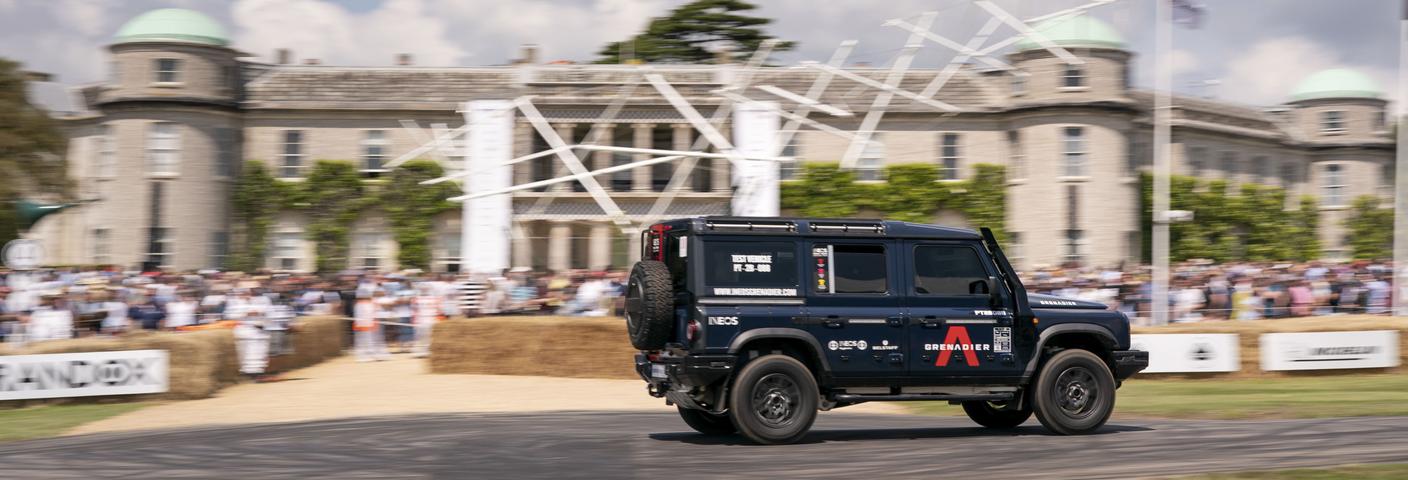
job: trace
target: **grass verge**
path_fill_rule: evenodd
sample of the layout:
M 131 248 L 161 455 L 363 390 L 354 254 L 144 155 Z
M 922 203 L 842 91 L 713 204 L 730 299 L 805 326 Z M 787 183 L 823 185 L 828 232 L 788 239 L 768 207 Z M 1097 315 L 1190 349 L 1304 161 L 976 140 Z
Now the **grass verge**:
M 1117 394 L 1116 415 L 1173 418 L 1208 419 L 1277 419 L 1408 415 L 1408 375 L 1367 375 L 1200 380 L 1133 380 L 1126 382 Z M 940 402 L 924 402 L 910 405 L 916 413 L 939 415 L 962 415 L 961 408 Z
M 54 436 L 80 425 L 137 410 L 148 405 L 146 403 L 132 403 L 52 405 L 0 410 L 0 442 L 22 440 Z
M 1300 469 L 1253 472 L 1242 472 L 1202 475 L 1181 478 L 1204 480 L 1334 480 L 1344 479 L 1365 480 L 1380 480 L 1408 478 L 1408 464 L 1384 464 L 1382 465 L 1350 465 L 1319 469 Z

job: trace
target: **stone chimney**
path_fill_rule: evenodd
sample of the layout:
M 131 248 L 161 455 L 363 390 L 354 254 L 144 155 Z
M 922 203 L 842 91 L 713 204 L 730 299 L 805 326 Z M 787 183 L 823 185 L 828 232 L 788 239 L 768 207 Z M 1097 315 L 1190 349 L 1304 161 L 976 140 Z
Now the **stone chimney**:
M 400 53 L 395 56 L 395 64 L 398 66 L 410 66 L 414 64 L 412 55 L 408 53 Z
M 537 64 L 539 60 L 539 46 L 536 44 L 524 44 L 521 48 L 520 58 L 514 63 L 519 64 Z
M 285 48 L 276 49 L 275 55 L 276 59 L 276 64 L 281 65 L 289 65 L 292 61 L 292 54 L 291 50 Z

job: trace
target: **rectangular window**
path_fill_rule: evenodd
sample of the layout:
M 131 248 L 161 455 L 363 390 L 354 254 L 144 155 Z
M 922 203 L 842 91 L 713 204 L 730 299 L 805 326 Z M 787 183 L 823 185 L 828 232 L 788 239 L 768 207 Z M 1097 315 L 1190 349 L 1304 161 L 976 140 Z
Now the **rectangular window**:
M 111 263 L 110 252 L 110 237 L 111 233 L 109 229 L 103 228 L 96 228 L 91 231 L 92 239 L 92 262 L 97 265 L 105 265 Z
M 780 180 L 793 180 L 798 179 L 802 171 L 802 167 L 799 161 L 797 161 L 796 154 L 795 135 L 793 143 L 789 143 L 781 151 L 778 157 L 791 159 L 793 161 L 781 163 L 779 167 L 779 172 Z
M 385 162 L 386 148 L 388 144 L 385 130 L 366 130 L 361 144 L 362 150 L 362 170 L 364 174 L 378 174 L 384 172 L 383 165 Z
M 1373 118 L 1373 126 L 1375 132 L 1383 132 L 1387 131 L 1387 114 L 1386 110 L 1378 110 L 1372 114 Z
M 1078 66 L 1072 65 L 1067 65 L 1064 70 L 1063 75 L 1063 87 L 1068 88 L 1076 88 L 1085 86 L 1085 81 L 1084 70 Z
M 672 162 L 667 162 L 655 164 L 650 166 L 651 172 L 651 187 L 653 191 L 660 192 L 665 190 L 673 174 L 674 166 Z M 672 127 L 665 125 L 652 128 L 652 148 L 664 150 L 668 150 L 673 149 L 674 141 L 674 132 Z
M 921 295 L 954 295 L 987 294 L 983 285 L 988 276 L 976 251 L 969 247 L 952 245 L 921 245 L 914 248 L 915 276 L 914 293 Z
M 235 129 L 229 128 L 217 128 L 215 132 L 216 136 L 216 146 L 217 152 L 214 172 L 216 176 L 226 177 L 233 176 L 236 159 L 236 146 L 237 142 Z
M 303 147 L 304 135 L 302 130 L 285 130 L 283 134 L 283 139 L 280 157 L 279 177 L 284 178 L 298 178 L 302 176 L 305 166 L 305 157 Z
M 1395 164 L 1391 163 L 1386 163 L 1381 165 L 1380 183 L 1380 195 L 1385 198 L 1390 200 L 1394 197 L 1396 172 L 1395 171 Z
M 1027 87 L 1027 80 L 1028 74 L 1020 71 L 1014 70 L 1011 77 L 1011 87 L 1013 95 L 1022 95 L 1026 93 Z
M 438 242 L 439 246 L 437 250 L 437 262 L 444 264 L 459 264 L 461 260 L 461 249 L 462 245 L 460 233 L 444 233 L 439 236 Z
M 633 187 L 633 170 L 624 170 L 611 173 L 609 187 L 614 191 L 631 191 Z M 612 146 L 634 147 L 633 129 L 627 126 L 617 125 L 612 135 Z M 611 166 L 618 166 L 631 163 L 633 159 L 632 154 L 614 151 L 611 155 Z
M 389 239 L 389 235 L 384 233 L 364 233 L 358 235 L 357 247 L 353 253 L 354 256 L 357 260 L 356 265 L 369 270 L 382 268 L 385 264 L 385 255 L 381 246 Z
M 176 123 L 158 122 L 150 125 L 148 135 L 148 173 L 152 175 L 176 175 L 179 161 L 180 149 L 179 135 Z
M 109 125 L 101 125 L 99 128 L 99 133 L 96 138 L 97 144 L 97 157 L 95 163 L 95 175 L 100 178 L 112 178 L 116 172 L 116 142 L 113 136 L 112 127 Z
M 1187 149 L 1187 175 L 1195 177 L 1201 177 L 1204 169 L 1206 165 L 1207 149 L 1203 147 L 1192 147 Z
M 302 233 L 295 231 L 286 231 L 275 234 L 274 239 L 273 251 L 271 256 L 274 260 L 276 265 L 279 270 L 297 270 L 300 259 L 302 255 Z
M 227 232 L 213 232 L 210 247 L 210 260 L 209 267 L 215 269 L 224 269 L 229 250 L 229 238 Z
M 1251 182 L 1261 184 L 1268 183 L 1270 175 L 1268 159 L 1264 156 L 1257 156 L 1252 159 L 1251 168 Z
M 1086 154 L 1083 128 L 1079 127 L 1065 127 L 1064 132 L 1064 176 L 1073 177 L 1080 177 L 1086 175 Z
M 708 291 L 715 295 L 726 296 L 735 295 L 758 296 L 796 296 L 798 286 L 798 268 L 795 242 L 742 242 L 711 240 L 704 244 L 704 278 Z M 696 252 L 688 252 L 691 256 Z
M 180 60 L 169 58 L 161 58 L 155 60 L 155 66 L 156 82 L 161 83 L 175 83 L 180 81 L 179 73 L 180 65 Z
M 1291 163 L 1286 163 L 1281 166 L 1279 178 L 1279 184 L 1284 189 L 1289 189 L 1293 187 L 1298 180 L 1297 167 Z
M 1345 128 L 1343 111 L 1325 111 L 1321 113 L 1321 133 L 1339 133 L 1343 132 Z
M 1345 201 L 1344 197 L 1346 186 L 1344 183 L 1343 167 L 1338 164 L 1327 164 L 1325 167 L 1325 174 L 1323 184 L 1323 205 L 1332 207 L 1343 206 Z
M 556 155 L 547 155 L 530 160 L 530 180 L 536 182 L 550 179 L 554 177 L 554 170 L 557 159 Z M 533 134 L 532 152 L 543 152 L 551 149 L 546 139 L 534 130 Z M 548 185 L 532 189 L 536 192 L 543 192 L 548 190 Z
M 1009 152 L 1009 160 L 1008 177 L 1012 179 L 1026 179 L 1026 161 L 1025 154 L 1021 140 L 1020 132 L 1016 130 L 1011 130 L 1006 133 Z
M 148 261 L 154 265 L 160 267 L 168 267 L 173 253 L 172 233 L 170 228 L 160 227 L 148 228 L 149 244 Z
M 827 277 L 825 289 L 819 282 L 817 292 L 822 293 L 851 294 L 863 294 L 886 293 L 888 289 L 886 251 L 884 245 L 868 244 L 849 244 L 835 245 L 813 244 L 813 258 L 823 252 L 829 257 L 830 265 L 829 269 L 818 267 L 818 271 L 826 270 Z
M 941 180 L 956 180 L 960 179 L 961 154 L 959 142 L 961 137 L 956 133 L 944 133 L 941 137 L 939 174 Z
M 1234 182 L 1238 180 L 1239 171 L 1236 154 L 1233 152 L 1223 152 L 1220 162 L 1223 175 L 1223 178 L 1229 182 Z
M 862 181 L 876 181 L 883 180 L 883 171 L 882 169 L 886 153 L 885 146 L 879 139 L 877 134 L 871 138 L 863 148 L 855 168 L 855 179 Z
M 1066 231 L 1066 252 L 1065 257 L 1066 261 L 1071 262 L 1078 263 L 1082 261 L 1084 257 L 1084 252 L 1085 238 L 1083 230 L 1075 229 L 1071 229 Z

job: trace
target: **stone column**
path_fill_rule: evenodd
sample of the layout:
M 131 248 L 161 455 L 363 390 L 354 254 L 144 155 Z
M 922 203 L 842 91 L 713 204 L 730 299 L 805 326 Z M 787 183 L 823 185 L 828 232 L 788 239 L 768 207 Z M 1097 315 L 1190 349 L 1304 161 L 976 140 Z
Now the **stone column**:
M 534 133 L 532 126 L 524 120 L 515 121 L 514 133 L 514 146 L 511 158 L 526 155 L 532 153 Z M 512 166 L 513 170 L 513 181 L 515 185 L 523 184 L 531 182 L 531 161 L 529 162 L 520 162 Z M 470 158 L 469 162 L 476 162 L 478 159 Z
M 573 134 L 576 124 L 565 123 L 554 125 L 554 129 L 563 142 L 568 145 L 575 144 Z M 549 157 L 552 162 L 552 178 L 568 175 L 572 173 L 556 154 Z M 554 184 L 550 187 L 550 191 L 559 192 L 565 192 L 572 191 L 577 181 Z
M 708 160 L 712 168 L 711 186 L 713 191 L 717 193 L 726 193 L 731 191 L 731 166 L 728 160 L 723 158 Z M 726 125 L 719 128 L 720 132 L 727 132 L 731 131 L 731 126 Z
M 588 153 L 589 157 L 582 160 L 587 164 L 589 170 L 595 170 L 611 166 L 611 152 L 599 151 Z M 587 140 L 598 145 L 610 145 L 612 140 L 614 125 L 607 124 L 595 129 L 596 135 Z M 611 185 L 612 174 L 608 174 L 595 177 L 600 184 L 608 191 L 612 190 Z
M 571 223 L 564 221 L 551 221 L 550 226 L 547 256 L 548 260 L 547 265 L 549 269 L 559 272 L 569 270 L 571 263 Z
M 591 227 L 588 247 L 589 257 L 588 268 L 595 270 L 603 269 L 610 265 L 611 259 L 611 244 L 612 224 L 605 222 L 593 223 Z
M 652 170 L 647 167 L 639 167 L 631 170 L 633 177 L 633 191 L 642 192 L 648 192 L 652 190 L 651 186 L 652 182 Z M 634 147 L 639 148 L 652 148 L 652 131 L 655 126 L 654 124 L 632 124 L 634 136 Z M 632 161 L 644 161 L 653 157 L 648 154 L 635 154 Z
M 693 134 L 692 126 L 688 124 L 672 124 L 672 138 L 673 144 L 672 148 L 676 150 L 688 151 L 692 149 L 693 143 L 692 132 Z M 696 164 L 696 169 L 691 172 L 690 176 L 681 187 L 681 191 L 692 191 L 692 180 L 694 175 L 706 174 L 702 164 Z M 684 159 L 670 163 L 672 173 L 683 164 Z
M 531 222 L 516 222 L 514 237 L 512 240 L 512 255 L 514 267 L 527 267 L 531 268 L 533 264 L 532 260 L 534 255 L 531 238 L 534 232 L 535 223 Z M 541 254 L 543 252 L 535 252 Z

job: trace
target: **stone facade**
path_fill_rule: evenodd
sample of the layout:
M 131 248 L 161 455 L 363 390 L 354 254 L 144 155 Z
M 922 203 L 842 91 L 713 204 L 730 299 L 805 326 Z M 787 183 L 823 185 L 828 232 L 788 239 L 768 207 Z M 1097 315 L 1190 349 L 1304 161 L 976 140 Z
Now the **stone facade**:
M 243 159 L 264 160 L 283 181 L 298 181 L 316 159 L 357 161 L 370 182 L 385 172 L 379 167 L 425 141 L 401 125 L 403 120 L 454 129 L 464 122 L 458 111 L 464 101 L 530 96 L 564 140 L 626 146 L 684 149 L 695 143 L 698 133 L 648 85 L 628 86 L 639 75 L 634 67 L 607 65 L 534 65 L 452 68 L 392 67 L 363 68 L 254 64 L 224 46 L 145 41 L 115 44 L 110 49 L 117 74 L 108 84 L 84 90 L 92 114 L 67 119 L 72 142 L 70 161 L 83 195 L 99 201 L 50 221 L 39 231 L 60 263 L 158 264 L 175 269 L 218 267 L 231 238 L 229 192 Z M 1072 66 L 1040 49 L 1009 54 L 1012 72 L 962 68 L 934 98 L 961 108 L 948 114 L 911 101 L 896 98 L 878 127 L 878 164 L 955 162 L 955 179 L 970 178 L 977 163 L 1005 164 L 1008 174 L 1007 230 L 1014 235 L 1009 248 L 1020 268 L 1077 262 L 1110 266 L 1139 259 L 1139 174 L 1152 166 L 1151 93 L 1128 86 L 1131 53 L 1117 48 L 1071 48 L 1084 63 Z M 1359 195 L 1389 195 L 1394 146 L 1382 117 L 1387 102 L 1374 98 L 1315 98 L 1267 109 L 1197 98 L 1176 98 L 1171 161 L 1177 174 L 1285 186 L 1291 208 L 1300 194 L 1322 198 L 1321 236 L 1328 257 L 1346 254 L 1342 222 L 1347 205 Z M 651 219 L 728 213 L 731 194 L 728 162 L 703 159 L 666 212 L 650 212 L 677 163 L 597 177 L 634 223 L 624 228 L 614 225 L 579 185 L 565 184 L 514 193 L 513 265 L 545 269 L 625 267 L 639 248 L 638 228 Z M 736 65 L 690 66 L 654 66 L 708 117 L 721 100 L 711 93 L 744 72 Z M 305 219 L 291 212 L 274 220 L 266 266 L 286 270 L 312 270 L 315 246 L 304 237 Z M 371 211 L 352 228 L 352 266 L 394 270 L 397 247 L 383 216 Z M 811 118 L 844 130 L 856 129 L 877 92 L 837 77 L 821 100 L 856 112 L 848 119 L 813 113 Z M 786 152 L 802 162 L 841 160 L 849 141 L 819 130 L 803 129 Z M 434 270 L 454 270 L 459 258 L 459 215 L 455 211 L 436 219 L 432 245 Z M 804 93 L 819 73 L 809 69 L 766 67 L 753 72 L 752 82 Z M 561 163 L 546 158 L 514 165 L 515 184 L 562 175 Z M 514 157 L 548 148 L 521 117 L 514 130 Z M 175 136 L 175 171 L 153 172 L 159 138 L 166 131 Z M 592 169 L 649 157 L 642 155 L 583 152 L 582 159 Z M 916 68 L 905 75 L 899 87 L 920 92 L 939 72 Z M 621 93 L 631 99 L 615 118 L 602 120 L 603 109 Z M 883 80 L 885 69 L 850 68 L 855 74 Z M 952 212 L 940 212 L 935 222 L 967 223 Z M 746 96 L 776 101 L 765 93 L 751 88 Z

